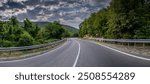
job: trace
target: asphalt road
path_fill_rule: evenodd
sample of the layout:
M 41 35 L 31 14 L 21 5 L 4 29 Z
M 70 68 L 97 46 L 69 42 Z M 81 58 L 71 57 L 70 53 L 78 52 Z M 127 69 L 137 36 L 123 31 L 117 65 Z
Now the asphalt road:
M 95 43 L 91 41 L 78 39 L 72 38 L 73 39 L 68 39 L 62 46 L 55 49 L 46 53 L 36 56 L 24 59 L 15 60 L 9 61 L 0 61 L 0 67 L 150 67 L 150 59 L 148 58 L 139 57 L 139 56 L 132 55 L 115 50 L 111 49 L 105 47 Z

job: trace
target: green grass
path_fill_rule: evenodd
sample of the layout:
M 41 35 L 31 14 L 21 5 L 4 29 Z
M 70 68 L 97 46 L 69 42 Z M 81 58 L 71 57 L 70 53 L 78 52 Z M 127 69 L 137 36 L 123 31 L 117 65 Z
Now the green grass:
M 28 50 L 21 51 L 7 52 L 0 52 L 0 59 L 2 60 L 15 59 L 26 57 L 29 57 L 44 53 L 53 49 L 54 48 L 55 48 L 63 44 L 65 42 L 62 42 L 56 45 L 50 46 L 48 46 L 43 48 Z

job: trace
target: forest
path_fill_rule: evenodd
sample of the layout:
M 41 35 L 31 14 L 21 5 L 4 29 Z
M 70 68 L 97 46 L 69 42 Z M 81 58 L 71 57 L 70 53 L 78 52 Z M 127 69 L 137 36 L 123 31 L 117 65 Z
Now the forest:
M 10 21 L 0 21 L 0 47 L 10 47 L 25 46 L 36 45 L 50 42 L 56 40 L 64 38 L 70 36 L 68 31 L 62 27 L 63 26 L 59 24 L 59 22 L 48 23 L 47 25 L 42 28 L 40 27 L 36 24 L 35 24 L 28 19 L 25 19 L 23 23 L 23 25 L 21 25 L 19 21 L 18 21 L 16 17 L 12 17 L 8 20 Z
M 80 32 L 79 30 L 80 37 L 95 37 L 111 39 L 150 39 L 150 0 L 112 0 L 109 6 L 106 7 L 102 9 L 95 13 L 92 13 L 90 17 L 84 20 L 80 25 Z

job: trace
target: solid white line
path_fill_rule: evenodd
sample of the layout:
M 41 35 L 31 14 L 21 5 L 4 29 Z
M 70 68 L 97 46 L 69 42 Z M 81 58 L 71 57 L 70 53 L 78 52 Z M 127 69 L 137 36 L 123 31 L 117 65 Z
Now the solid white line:
M 75 40 L 79 47 L 77 56 L 76 57 L 75 61 L 73 65 L 73 67 L 76 67 L 80 54 L 80 43 L 79 42 Z
M 150 59 L 138 56 L 127 53 L 124 52 L 110 47 L 100 44 L 98 45 L 100 45 L 111 50 L 115 51 L 128 56 L 139 59 L 143 60 L 150 61 Z M 96 44 L 98 44 L 97 42 Z M 95 43 L 95 42 L 94 41 L 94 43 Z
M 5 63 L 14 62 L 18 62 L 27 60 L 37 58 L 47 54 L 55 51 L 61 48 L 66 45 L 68 41 L 66 42 L 62 45 L 61 46 L 50 51 L 46 52 L 42 54 L 36 55 L 38 56 L 33 56 L 22 59 L 19 59 L 7 61 L 0 61 L 0 63 Z

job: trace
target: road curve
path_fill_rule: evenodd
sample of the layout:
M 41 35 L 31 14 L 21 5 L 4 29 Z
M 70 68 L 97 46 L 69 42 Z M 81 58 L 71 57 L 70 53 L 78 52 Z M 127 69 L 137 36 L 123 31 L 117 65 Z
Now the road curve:
M 72 39 L 68 39 L 67 42 L 62 45 L 62 46 L 55 49 L 46 53 L 36 56 L 28 58 L 18 60 L 6 61 L 0 61 L 0 67 L 150 67 L 150 60 L 138 59 L 140 58 L 136 57 L 128 56 L 128 54 L 123 54 L 99 45 L 93 42 L 87 40 L 83 40 L 75 38 L 70 38 Z

